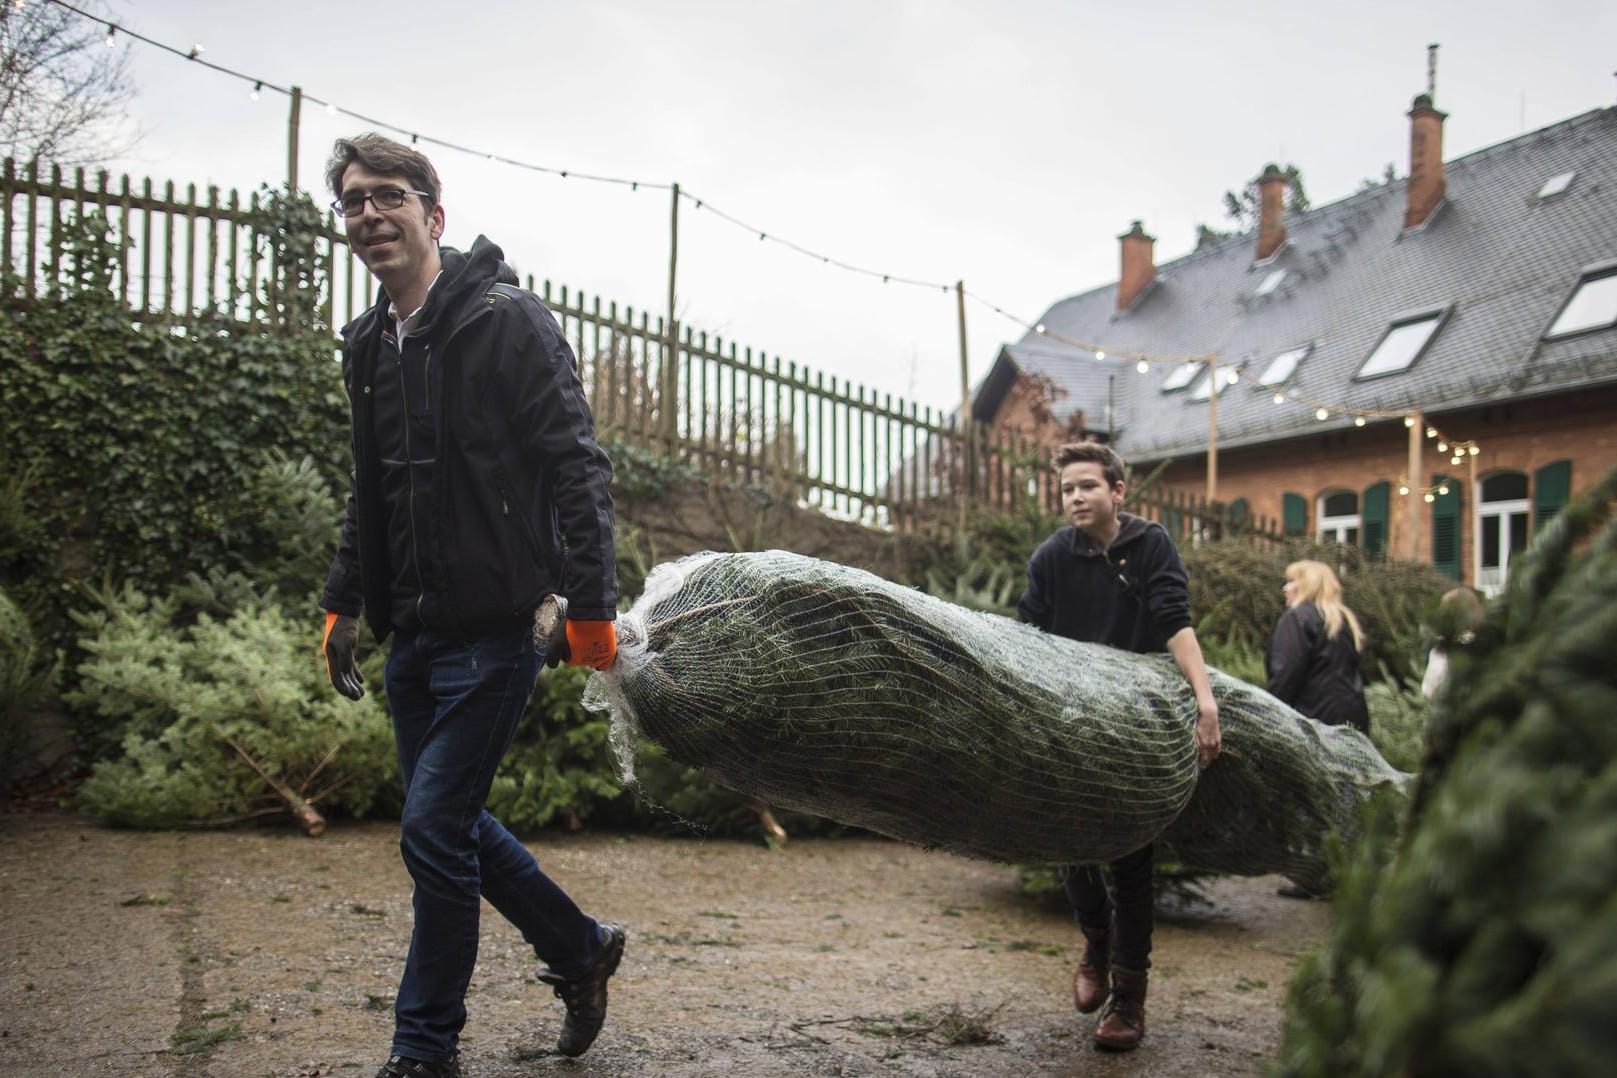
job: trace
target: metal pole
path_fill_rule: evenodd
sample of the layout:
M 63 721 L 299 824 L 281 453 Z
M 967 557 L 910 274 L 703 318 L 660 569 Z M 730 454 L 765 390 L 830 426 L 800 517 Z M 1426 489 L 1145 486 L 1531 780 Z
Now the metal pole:
M 1467 452 L 1468 470 L 1468 487 L 1462 499 L 1462 520 L 1470 519 L 1470 526 L 1462 526 L 1461 535 L 1470 539 L 1471 550 L 1470 555 L 1463 563 L 1461 579 L 1463 584 L 1470 577 L 1469 582 L 1474 588 L 1478 582 L 1478 574 L 1473 571 L 1479 565 L 1480 553 L 1478 546 L 1479 537 L 1476 526 L 1477 514 L 1469 508 L 1479 500 L 1480 492 L 1477 482 L 1477 456 Z
M 1407 508 L 1407 530 L 1402 544 L 1406 560 L 1413 561 L 1418 559 L 1420 529 L 1421 525 L 1421 507 L 1424 503 L 1421 463 L 1421 452 L 1424 435 L 1424 421 L 1421 411 L 1413 411 L 1407 419 L 1408 433 L 1407 483 L 1410 493 L 1406 496 Z
M 1214 355 L 1209 358 L 1208 372 L 1210 381 L 1208 450 L 1207 461 L 1207 489 L 1206 496 L 1209 506 L 1217 497 L 1217 453 L 1219 382 L 1218 356 Z
M 671 453 L 677 436 L 677 414 L 678 330 L 676 316 L 676 293 L 679 221 L 680 186 L 676 181 L 671 188 L 670 260 L 668 276 L 666 326 L 666 341 L 662 367 L 663 379 L 662 394 L 664 436 Z
M 291 89 L 291 99 L 288 141 L 288 193 L 294 196 L 298 189 L 298 165 L 299 129 L 302 94 L 301 88 L 295 85 Z
M 967 335 L 963 280 L 957 280 L 956 288 L 961 390 L 961 412 L 964 423 L 963 431 L 966 441 L 958 503 L 956 542 L 956 554 L 963 560 L 967 553 L 967 525 L 969 492 L 975 468 L 976 425 L 973 418 L 970 398 Z
M 962 405 L 969 416 L 970 410 L 967 329 L 964 294 L 963 280 L 957 280 L 956 287 L 960 369 Z

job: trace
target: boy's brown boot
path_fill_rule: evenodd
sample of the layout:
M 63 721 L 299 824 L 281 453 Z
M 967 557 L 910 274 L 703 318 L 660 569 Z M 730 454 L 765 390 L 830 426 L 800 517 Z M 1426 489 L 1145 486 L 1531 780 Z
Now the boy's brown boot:
M 1088 1014 L 1098 1010 L 1106 1000 L 1110 987 L 1110 960 L 1111 932 L 1080 928 L 1086 940 L 1085 952 L 1076 970 L 1074 980 L 1074 1002 L 1079 1013 Z
M 1112 993 L 1094 1035 L 1095 1047 L 1115 1051 L 1127 1051 L 1137 1047 L 1145 1031 L 1144 1007 L 1147 991 L 1148 975 L 1147 971 L 1131 971 L 1117 968 L 1112 971 Z

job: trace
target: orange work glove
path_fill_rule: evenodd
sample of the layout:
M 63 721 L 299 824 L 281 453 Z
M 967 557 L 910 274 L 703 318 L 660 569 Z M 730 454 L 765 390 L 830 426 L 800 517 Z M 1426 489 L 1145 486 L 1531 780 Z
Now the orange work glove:
M 580 620 L 568 619 L 566 623 L 566 636 L 569 652 L 568 665 L 584 666 L 603 671 L 609 668 L 615 660 L 617 651 L 615 621 Z
M 322 649 L 330 682 L 341 695 L 357 701 L 364 696 L 364 679 L 355 662 L 358 633 L 357 618 L 327 612 Z

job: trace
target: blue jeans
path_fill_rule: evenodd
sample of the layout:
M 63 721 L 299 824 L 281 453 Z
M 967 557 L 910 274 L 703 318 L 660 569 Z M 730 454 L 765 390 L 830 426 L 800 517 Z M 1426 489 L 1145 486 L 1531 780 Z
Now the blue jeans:
M 546 964 L 567 975 L 593 962 L 601 937 L 599 926 L 541 871 L 533 855 L 484 808 L 497 766 L 508 748 L 545 658 L 526 631 L 459 644 L 428 628 L 397 633 L 387 661 L 385 680 L 405 790 L 400 848 L 414 885 L 414 928 L 395 1006 L 394 1053 L 429 1062 L 453 1057 L 466 1016 L 464 998 L 476 961 L 479 936 L 480 895 L 515 926 Z
M 1154 921 L 1154 845 L 1148 845 L 1109 864 L 1114 893 L 1110 893 L 1099 865 L 1068 866 L 1063 870 L 1063 884 L 1079 926 L 1092 931 L 1112 930 L 1112 966 L 1140 973 L 1149 969 Z

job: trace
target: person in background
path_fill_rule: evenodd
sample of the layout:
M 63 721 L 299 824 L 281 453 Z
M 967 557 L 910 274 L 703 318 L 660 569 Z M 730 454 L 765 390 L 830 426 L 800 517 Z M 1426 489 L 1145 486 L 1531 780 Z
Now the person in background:
M 1368 735 L 1369 719 L 1359 661 L 1364 637 L 1355 613 L 1341 602 L 1341 583 L 1329 566 L 1315 560 L 1300 560 L 1286 567 L 1283 591 L 1287 607 L 1275 629 L 1266 654 L 1267 690 L 1305 716 L 1329 725 L 1348 725 Z M 1281 897 L 1304 899 L 1325 897 L 1291 881 L 1276 890 Z
M 1342 602 L 1341 585 L 1333 569 L 1317 560 L 1300 560 L 1286 567 L 1283 591 L 1287 607 L 1275 629 L 1266 653 L 1267 691 L 1302 714 L 1329 725 L 1349 725 L 1368 735 L 1369 722 L 1360 663 L 1364 635 L 1356 615 Z
M 569 601 L 565 630 L 571 663 L 604 669 L 614 663 L 617 590 L 609 461 L 597 442 L 572 353 L 550 311 L 518 282 L 498 247 L 480 236 L 466 254 L 438 245 L 446 222 L 438 176 L 425 155 L 378 135 L 337 140 L 327 175 L 352 250 L 381 284 L 377 304 L 343 329 L 342 374 L 352 408 L 353 479 L 338 547 L 322 597 L 327 674 L 339 694 L 358 700 L 365 690 L 354 658 L 361 614 L 379 642 L 393 636 L 384 676 L 404 786 L 400 848 L 414 885 L 412 937 L 396 999 L 392 1052 L 376 1078 L 459 1078 L 458 1040 L 466 1018 L 465 996 L 476 962 L 482 899 L 516 926 L 547 967 L 537 974 L 566 1004 L 558 1051 L 576 1057 L 591 1047 L 606 1017 L 607 983 L 622 958 L 625 930 L 586 915 L 485 807 L 493 778 L 548 657 L 535 632 L 536 612 L 548 594 Z
M 1194 734 L 1200 767 L 1208 767 L 1221 751 L 1218 713 L 1202 653 L 1191 623 L 1187 573 L 1170 537 L 1161 525 L 1123 511 L 1126 466 L 1115 450 L 1101 443 L 1064 444 L 1055 455 L 1063 508 L 1071 522 L 1046 539 L 1029 558 L 1027 588 L 1018 605 L 1021 619 L 1053 634 L 1139 653 L 1169 653 L 1193 689 L 1197 707 Z M 1154 924 L 1154 843 L 1110 863 L 1111 889 L 1098 865 L 1069 866 L 1063 870 L 1064 886 L 1087 947 L 1074 975 L 1074 1002 L 1080 1014 L 1106 1007 L 1092 1037 L 1097 1048 L 1126 1051 L 1138 1046 L 1145 1030 L 1144 1012 Z
M 1462 585 L 1448 591 L 1440 599 L 1438 609 L 1434 617 L 1435 625 L 1431 630 L 1437 638 L 1430 649 L 1421 687 L 1422 694 L 1429 700 L 1434 699 L 1448 679 L 1450 666 L 1449 653 L 1454 648 L 1464 648 L 1472 643 L 1477 629 L 1485 619 L 1485 607 L 1481 595 L 1473 588 Z

